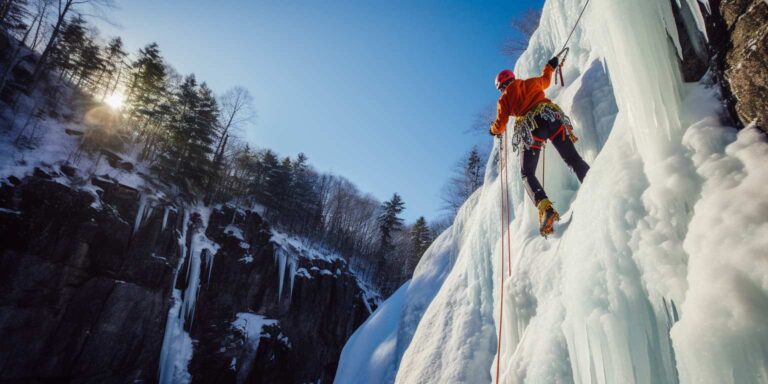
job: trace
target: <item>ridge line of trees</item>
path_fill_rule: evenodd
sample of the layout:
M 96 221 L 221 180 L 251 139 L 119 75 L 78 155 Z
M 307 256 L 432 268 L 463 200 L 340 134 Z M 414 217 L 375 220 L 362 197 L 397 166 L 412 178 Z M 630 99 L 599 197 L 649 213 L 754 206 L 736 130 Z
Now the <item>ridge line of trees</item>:
M 257 149 L 240 138 L 239 133 L 253 122 L 255 115 L 252 97 L 245 88 L 236 87 L 219 96 L 193 74 L 181 75 L 164 59 L 157 43 L 146 44 L 132 59 L 119 36 L 105 41 L 88 22 L 84 10 L 104 10 L 114 6 L 110 0 L 0 0 L 0 26 L 5 34 L 14 37 L 16 44 L 0 52 L 0 59 L 7 65 L 0 75 L 0 97 L 16 109 L 23 104 L 19 100 L 27 96 L 33 100 L 29 119 L 38 121 L 61 110 L 59 98 L 70 88 L 76 90 L 76 97 L 90 112 L 107 109 L 103 101 L 123 95 L 124 105 L 104 114 L 117 117 L 90 122 L 91 128 L 84 137 L 82 149 L 94 152 L 135 153 L 138 161 L 148 164 L 159 180 L 168 182 L 171 192 L 189 197 L 201 196 L 206 204 L 234 202 L 260 209 L 273 225 L 341 255 L 360 273 L 386 296 L 410 277 L 419 259 L 442 226 L 431 227 L 424 217 L 407 226 L 401 216 L 406 204 L 396 192 L 389 201 L 381 202 L 360 190 L 346 178 L 316 171 L 302 152 L 295 157 L 282 157 L 268 149 Z M 23 136 L 27 123 L 18 136 Z

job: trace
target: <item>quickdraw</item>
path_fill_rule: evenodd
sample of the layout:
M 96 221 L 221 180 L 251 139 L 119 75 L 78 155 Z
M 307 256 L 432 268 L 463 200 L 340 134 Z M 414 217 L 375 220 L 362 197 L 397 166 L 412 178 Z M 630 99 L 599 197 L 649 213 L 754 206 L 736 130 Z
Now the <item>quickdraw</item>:
M 559 65 L 555 68 L 555 72 L 554 76 L 556 86 L 558 83 L 558 78 L 559 76 L 560 85 L 564 87 L 565 86 L 562 69 L 566 59 L 569 52 L 569 48 L 567 47 L 555 56 L 559 58 Z

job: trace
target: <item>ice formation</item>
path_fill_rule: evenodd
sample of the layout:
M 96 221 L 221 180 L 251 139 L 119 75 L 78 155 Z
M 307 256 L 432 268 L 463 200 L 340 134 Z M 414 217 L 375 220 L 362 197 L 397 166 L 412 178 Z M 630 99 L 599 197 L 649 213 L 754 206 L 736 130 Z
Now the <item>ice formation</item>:
M 546 151 L 546 188 L 558 211 L 572 215 L 570 222 L 556 226 L 556 235 L 547 240 L 538 235 L 535 209 L 522 190 L 515 153 L 510 153 L 509 173 L 511 250 L 511 273 L 500 287 L 501 262 L 500 187 L 496 161 L 498 142 L 487 166 L 485 183 L 461 209 L 453 226 L 441 235 L 424 255 L 411 280 L 384 303 L 348 341 L 341 359 L 335 383 L 495 383 L 497 352 L 501 361 L 499 383 L 768 383 L 768 260 L 764 249 L 768 249 L 768 198 L 763 191 L 768 179 L 768 148 L 764 136 L 751 127 L 740 131 L 722 125 L 716 87 L 706 83 L 685 84 L 678 71 L 680 46 L 671 6 L 688 6 L 699 28 L 702 17 L 695 1 L 646 0 L 642 1 L 592 0 L 572 39 L 564 73 L 567 86 L 552 86 L 547 94 L 573 118 L 579 138 L 577 149 L 593 167 L 581 186 L 552 149 Z M 559 50 L 586 0 L 547 0 L 539 28 L 514 69 L 519 78 L 537 76 L 548 59 Z M 504 292 L 502 348 L 497 351 L 498 312 L 501 288 Z
M 159 383 L 189 383 L 192 378 L 188 371 L 188 365 L 193 355 L 193 343 L 188 331 L 191 327 L 201 282 L 201 271 L 204 266 L 208 273 L 208 280 L 213 266 L 213 258 L 219 247 L 205 236 L 205 228 L 198 229 L 193 233 L 188 233 L 188 226 L 190 218 L 189 210 L 184 210 L 183 228 L 178 240 L 181 257 L 174 276 L 172 290 L 172 296 L 173 304 L 168 314 L 161 352 Z M 207 223 L 210 210 L 202 206 L 190 208 L 200 214 L 203 223 Z M 176 285 L 181 272 L 185 275 L 187 284 L 185 289 L 176 289 Z M 192 236 L 188 250 L 187 248 L 187 236 Z M 188 267 L 182 271 L 184 265 Z
M 238 373 L 238 382 L 244 382 L 250 373 L 251 365 L 257 354 L 262 332 L 264 326 L 278 324 L 277 320 L 268 319 L 261 315 L 250 313 L 238 313 L 232 324 L 232 327 L 241 331 L 246 337 L 248 345 L 245 354 L 241 360 L 245 365 L 241 367 Z M 230 367 L 234 370 L 237 368 L 237 361 L 233 360 Z

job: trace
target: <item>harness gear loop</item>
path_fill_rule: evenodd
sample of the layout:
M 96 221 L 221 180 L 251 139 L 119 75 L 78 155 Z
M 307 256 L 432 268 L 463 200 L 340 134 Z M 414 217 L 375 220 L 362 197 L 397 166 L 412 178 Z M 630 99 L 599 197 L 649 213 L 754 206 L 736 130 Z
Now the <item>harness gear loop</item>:
M 525 113 L 524 115 L 516 117 L 511 142 L 514 151 L 521 149 L 540 149 L 547 139 L 534 136 L 532 133 L 538 126 L 536 122 L 536 117 L 551 122 L 559 122 L 564 128 L 564 135 L 567 135 L 575 143 L 578 139 L 573 132 L 572 124 L 568 116 L 562 110 L 559 106 L 550 102 L 542 102 Z

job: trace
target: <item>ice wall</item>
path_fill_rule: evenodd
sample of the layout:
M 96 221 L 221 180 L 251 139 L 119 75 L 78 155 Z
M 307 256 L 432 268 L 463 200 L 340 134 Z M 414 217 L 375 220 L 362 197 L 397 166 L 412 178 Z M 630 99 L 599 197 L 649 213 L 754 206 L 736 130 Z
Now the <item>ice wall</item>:
M 194 228 L 193 232 L 189 234 L 190 220 L 189 210 L 185 208 L 182 231 L 179 235 L 179 247 L 181 255 L 173 281 L 172 292 L 172 298 L 173 302 L 168 314 L 161 352 L 159 383 L 190 383 L 192 378 L 188 370 L 188 365 L 193 355 L 193 341 L 189 334 L 189 330 L 192 326 L 199 290 L 203 282 L 201 278 L 204 266 L 210 272 L 213 266 L 213 260 L 219 246 L 205 236 L 205 225 L 201 228 Z M 200 222 L 207 226 L 209 219 L 210 209 L 200 205 L 189 208 L 200 215 Z M 186 287 L 182 289 L 176 289 L 177 282 L 180 275 L 185 277 Z M 188 236 L 190 245 L 187 247 Z
M 487 166 L 485 183 L 458 214 L 456 222 L 425 254 L 409 286 L 380 307 L 388 316 L 373 315 L 351 338 L 343 353 L 336 383 L 432 383 L 455 382 L 478 383 L 495 381 L 497 352 L 501 362 L 499 383 L 767 383 L 768 350 L 768 260 L 765 256 L 768 197 L 758 189 L 768 183 L 766 138 L 748 128 L 740 133 L 718 122 L 722 112 L 716 89 L 705 79 L 702 84 L 684 84 L 679 73 L 679 42 L 671 7 L 680 4 L 666 0 L 628 1 L 592 0 L 570 43 L 571 52 L 565 67 L 566 87 L 552 86 L 546 93 L 572 117 L 579 137 L 578 149 L 593 168 L 581 186 L 552 149 L 546 151 L 546 188 L 558 211 L 572 213 L 571 221 L 556 226 L 556 235 L 545 241 L 538 235 L 535 209 L 522 191 L 515 154 L 510 153 L 511 253 L 512 272 L 501 287 L 500 185 L 495 160 L 498 142 Z M 566 38 L 585 1 L 550 0 L 545 3 L 541 25 L 515 67 L 518 77 L 536 76 Z M 382 356 L 391 338 L 376 344 L 364 335 L 397 333 L 397 343 L 390 355 Z M 505 289 L 501 351 L 497 351 L 498 309 L 501 289 Z M 377 353 L 373 371 L 363 357 Z M 397 314 L 398 321 L 382 321 Z

